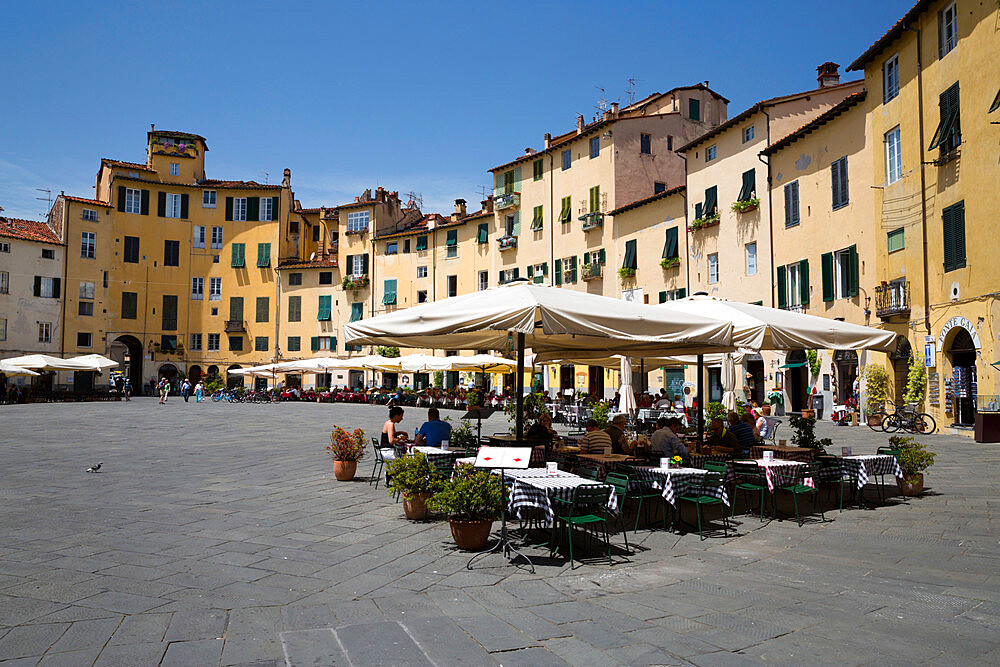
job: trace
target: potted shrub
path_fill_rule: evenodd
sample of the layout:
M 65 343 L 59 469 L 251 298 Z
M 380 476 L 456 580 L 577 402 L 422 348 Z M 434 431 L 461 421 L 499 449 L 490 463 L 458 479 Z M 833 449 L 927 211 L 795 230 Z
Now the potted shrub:
M 484 548 L 489 538 L 493 522 L 500 516 L 503 496 L 500 478 L 486 470 L 477 469 L 468 464 L 456 466 L 454 477 L 443 482 L 439 491 L 430 498 L 428 505 L 432 510 L 447 513 L 453 537 L 459 549 L 478 551 Z
M 679 257 L 674 257 L 670 258 L 663 258 L 660 263 L 661 267 L 666 270 L 679 266 L 680 261 Z
M 440 480 L 440 476 L 437 472 L 432 470 L 426 456 L 420 452 L 415 452 L 411 455 L 400 457 L 387 462 L 386 468 L 389 481 L 389 489 L 391 493 L 398 493 L 402 495 L 404 512 L 407 518 L 411 520 L 421 520 L 426 517 L 427 509 L 426 505 L 427 499 L 431 497 L 438 487 Z
M 911 437 L 891 437 L 889 440 L 890 446 L 899 450 L 898 462 L 903 473 L 903 479 L 900 483 L 900 489 L 902 494 L 909 497 L 916 496 L 922 493 L 924 487 L 923 474 L 934 462 L 936 454 L 928 451 L 925 445 L 916 441 Z
M 760 204 L 760 199 L 755 197 L 748 199 L 734 202 L 731 206 L 731 211 L 738 213 L 746 213 L 757 209 Z
M 355 477 L 358 461 L 365 455 L 365 432 L 359 428 L 350 433 L 335 425 L 331 434 L 331 444 L 325 448 L 332 456 L 334 463 L 334 475 L 340 481 L 349 481 Z
M 826 453 L 826 448 L 833 446 L 831 438 L 816 439 L 814 430 L 816 421 L 814 418 L 793 416 L 789 420 L 789 425 L 795 432 L 792 438 L 793 445 L 814 450 L 812 456 L 823 455 Z
M 618 274 L 620 279 L 623 283 L 630 282 L 634 280 L 636 275 L 636 269 L 629 267 L 622 267 L 618 269 Z

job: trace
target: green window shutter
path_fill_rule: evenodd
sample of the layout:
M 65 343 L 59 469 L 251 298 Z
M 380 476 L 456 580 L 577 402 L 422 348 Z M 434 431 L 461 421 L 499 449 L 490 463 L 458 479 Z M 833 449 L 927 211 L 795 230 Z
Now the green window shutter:
M 125 211 L 126 195 L 126 186 L 119 186 L 118 188 L 117 209 L 120 213 Z
M 269 322 L 269 297 L 256 297 L 256 322 Z
M 166 193 L 161 191 L 162 192 L 158 192 L 157 203 L 157 213 L 158 217 L 166 217 Z
M 229 313 L 230 311 L 229 319 L 233 321 L 243 321 L 243 297 L 230 297 L 230 306 Z
M 280 196 L 271 197 L 272 201 L 272 221 L 280 221 Z
M 959 116 L 959 91 L 957 83 L 939 95 L 940 120 L 932 139 L 929 150 L 942 146 L 949 149 L 954 147 L 949 141 L 957 127 Z
M 247 212 L 246 221 L 258 221 L 259 219 L 260 197 L 247 197 Z
M 698 220 L 703 218 L 703 203 L 695 203 L 695 219 Z
M 834 267 L 834 263 L 833 252 L 822 254 L 821 259 L 822 286 L 823 292 L 823 302 L 829 302 L 835 300 Z
M 287 340 L 287 351 L 300 351 L 301 347 L 300 337 L 296 336 L 292 337 L 290 336 Z
M 41 276 L 34 276 L 33 294 L 36 298 L 41 296 Z
M 578 269 L 577 258 L 575 255 L 570 257 L 570 282 L 575 284 L 578 280 Z
M 361 271 L 363 275 L 368 275 L 369 271 L 369 254 L 360 255 L 361 259 L 361 265 L 362 271 Z
M 707 217 L 715 214 L 717 207 L 717 186 L 712 186 L 705 190 L 705 202 L 703 210 L 706 216 Z
M 231 268 L 243 268 L 245 265 L 245 244 L 241 243 L 233 243 L 232 248 L 232 253 Z
M 288 296 L 288 313 L 287 317 L 289 322 L 301 322 L 301 296 Z
M 182 219 L 188 219 L 189 215 L 189 194 L 181 194 L 181 206 L 180 215 Z
M 555 286 L 562 286 L 562 259 L 556 259 L 554 263 L 555 275 Z
M 350 320 L 352 322 L 357 321 L 363 319 L 363 302 L 355 302 L 351 304 L 352 310 Z
M 53 289 L 52 298 L 60 298 L 61 294 L 61 278 L 57 277 L 53 279 Z M 176 297 L 174 297 L 175 301 L 176 304 Z
M 270 243 L 258 243 L 257 258 L 257 267 L 266 267 L 270 266 Z
M 678 257 L 678 227 L 671 227 L 666 230 L 666 235 L 665 242 L 662 254 L 662 258 L 669 259 Z
M 599 212 L 601 203 L 600 186 L 595 186 L 590 188 L 589 193 L 589 212 Z
M 547 277 L 548 273 L 548 263 L 543 261 L 542 266 L 542 275 Z
M 315 352 L 319 350 L 319 336 L 311 337 L 310 344 L 310 349 Z
M 177 295 L 163 295 L 162 300 L 162 307 L 161 311 L 162 321 L 162 330 L 177 330 Z
M 602 248 L 598 250 L 599 263 L 603 266 L 606 262 L 606 255 L 605 250 L 606 249 Z
M 537 181 L 542 179 L 543 173 L 544 168 L 542 159 L 538 159 L 533 162 L 533 180 Z
M 456 228 L 451 230 L 447 230 L 446 241 L 447 246 L 457 245 L 458 240 L 457 237 L 457 232 Z
M 800 303 L 804 306 L 809 304 L 810 289 L 809 281 L 808 260 L 804 259 L 799 262 L 800 286 Z
M 331 318 L 331 303 L 332 297 L 329 295 L 320 295 L 318 298 L 318 302 L 317 321 L 329 321 Z
M 660 291 L 658 295 L 658 303 L 665 303 L 667 300 L 667 291 Z
M 887 233 L 887 252 L 891 253 L 905 248 L 905 228 L 900 228 Z
M 526 276 L 529 280 L 530 281 L 532 280 L 534 276 L 533 271 L 533 265 L 529 264 L 526 268 Z
M 478 225 L 477 240 L 477 244 L 487 244 L 489 240 L 488 237 L 488 223 L 482 223 Z
M 738 200 L 739 201 L 747 201 L 753 198 L 755 191 L 755 169 L 751 169 L 743 173 L 742 178 L 742 185 Z
M 626 242 L 624 259 L 622 267 L 627 268 L 637 269 L 637 240 L 633 239 Z
M 425 234 L 417 237 L 416 242 L 416 250 L 419 251 L 426 250 L 427 248 L 428 238 Z
M 569 222 L 572 216 L 572 211 L 571 196 L 564 196 L 561 200 L 561 208 L 559 218 L 559 222 L 562 223 Z
M 498 280 L 498 284 L 504 284 L 505 282 L 505 273 L 504 269 L 499 271 Z
M 681 299 L 686 297 L 686 288 L 679 288 L 677 291 L 677 296 L 680 300 Z
M 531 227 L 532 231 L 537 231 L 542 229 L 543 225 L 543 205 L 534 206 Z
M 859 279 L 859 262 L 857 249 L 857 245 L 852 245 L 849 250 L 850 278 L 850 283 L 849 296 L 853 297 L 858 295 L 860 290 Z
M 516 211 L 513 215 L 514 219 L 513 228 L 513 236 L 516 237 L 520 235 L 520 211 Z
M 999 90 L 991 105 L 987 113 L 992 113 L 997 110 L 1000 106 L 1000 92 Z
M 225 221 L 233 221 L 233 197 L 225 197 Z
M 689 117 L 691 120 L 700 121 L 700 100 L 691 98 L 689 100 Z
M 943 229 L 944 271 L 950 271 L 964 267 L 966 263 L 965 232 L 964 227 L 964 201 L 948 207 L 942 211 Z
M 786 267 L 782 265 L 776 268 L 777 276 L 777 301 L 779 310 L 787 307 L 786 284 Z
M 386 305 L 391 305 L 396 304 L 397 298 L 396 279 L 386 279 L 384 282 L 384 293 L 382 302 Z
M 514 176 L 514 191 L 520 193 L 521 189 L 522 171 L 520 165 L 513 170 Z
M 149 190 L 140 190 L 140 215 L 149 215 Z

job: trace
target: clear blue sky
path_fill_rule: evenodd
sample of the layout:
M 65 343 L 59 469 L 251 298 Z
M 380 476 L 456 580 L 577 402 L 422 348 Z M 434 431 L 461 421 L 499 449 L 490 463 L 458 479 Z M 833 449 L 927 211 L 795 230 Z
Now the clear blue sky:
M 46 207 L 35 187 L 90 197 L 100 157 L 143 162 L 148 127 L 195 132 L 208 138 L 207 177 L 280 181 L 283 168 L 292 168 L 292 186 L 304 206 L 344 203 L 371 186 L 422 193 L 425 212 L 450 212 L 453 198 L 463 197 L 478 209 L 478 186 L 491 182 L 486 170 L 520 155 L 526 146 L 540 147 L 543 133 L 570 130 L 579 112 L 591 119 L 603 87 L 608 101 L 625 100 L 626 79 L 638 78 L 637 97 L 704 80 L 730 100 L 730 117 L 763 98 L 815 87 L 815 66 L 830 59 L 846 67 L 910 7 L 913 0 L 659 2 L 353 3 L 237 2 L 17 3 L 4 10 L 0 171 L 0 203 L 6 216 L 38 218 Z

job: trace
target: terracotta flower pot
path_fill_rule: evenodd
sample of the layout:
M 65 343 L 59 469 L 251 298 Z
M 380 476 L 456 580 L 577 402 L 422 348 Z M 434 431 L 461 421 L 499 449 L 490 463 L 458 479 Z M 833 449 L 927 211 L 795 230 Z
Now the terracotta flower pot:
M 903 481 L 899 483 L 901 492 L 904 496 L 911 497 L 918 496 L 923 492 L 924 484 L 923 474 L 921 473 L 910 475 L 904 475 Z
M 882 418 L 880 415 L 869 415 L 867 418 L 867 425 L 870 427 L 877 427 L 881 424 Z
M 467 551 L 482 551 L 490 538 L 493 520 L 466 521 L 455 519 L 449 519 L 452 535 L 458 548 Z
M 403 507 L 406 518 L 410 520 L 423 520 L 426 516 L 427 512 L 426 501 L 433 494 L 427 493 L 420 493 L 408 498 L 404 497 L 403 502 Z
M 802 409 L 802 418 L 815 419 L 815 409 Z
M 337 480 L 342 481 L 350 481 L 355 477 L 357 466 L 357 461 L 344 461 L 334 460 L 334 473 Z

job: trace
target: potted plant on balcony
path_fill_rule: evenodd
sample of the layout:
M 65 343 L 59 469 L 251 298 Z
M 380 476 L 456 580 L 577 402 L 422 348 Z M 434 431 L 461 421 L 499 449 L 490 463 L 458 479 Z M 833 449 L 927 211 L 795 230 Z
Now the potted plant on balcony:
M 867 424 L 871 427 L 878 427 L 883 417 L 883 409 L 888 393 L 888 375 L 885 367 L 879 364 L 870 363 L 864 367 L 863 375 L 866 391 L 865 413 Z
M 342 288 L 346 291 L 351 291 L 355 293 L 361 289 L 369 285 L 369 279 L 367 275 L 363 275 L 355 277 L 348 275 L 343 278 L 342 283 Z
M 898 462 L 903 473 L 903 479 L 900 483 L 900 489 L 902 494 L 909 497 L 916 496 L 922 493 L 924 487 L 923 474 L 934 462 L 936 454 L 926 450 L 926 445 L 915 441 L 912 437 L 892 437 L 888 439 L 891 446 L 899 450 Z
M 720 219 L 720 215 L 717 211 L 715 214 L 693 220 L 688 227 L 688 231 L 695 231 L 719 223 Z
M 439 473 L 432 469 L 425 455 L 420 452 L 415 452 L 411 455 L 399 457 L 388 462 L 386 466 L 390 492 L 394 494 L 398 493 L 402 495 L 404 512 L 407 518 L 411 520 L 421 520 L 426 517 L 427 509 L 426 502 L 437 489 L 441 480 Z
M 334 426 L 331 435 L 331 444 L 325 448 L 332 456 L 334 463 L 334 473 L 337 480 L 342 481 L 349 481 L 355 477 L 358 461 L 365 455 L 365 432 L 359 428 L 350 433 L 338 426 Z
M 636 275 L 636 269 L 629 267 L 622 267 L 618 269 L 618 274 L 620 279 L 623 284 L 634 280 Z
M 748 199 L 734 202 L 731 206 L 732 211 L 740 214 L 750 212 L 757 209 L 760 204 L 760 199 L 755 197 Z
M 680 262 L 679 257 L 672 257 L 670 258 L 663 258 L 660 263 L 661 267 L 665 270 L 667 270 L 678 267 Z
M 430 510 L 447 513 L 453 538 L 458 548 L 464 550 L 479 551 L 484 548 L 489 538 L 493 522 L 500 515 L 503 496 L 500 478 L 486 470 L 475 469 L 472 465 L 464 464 L 456 467 L 452 478 L 443 482 L 439 490 L 427 502 Z

